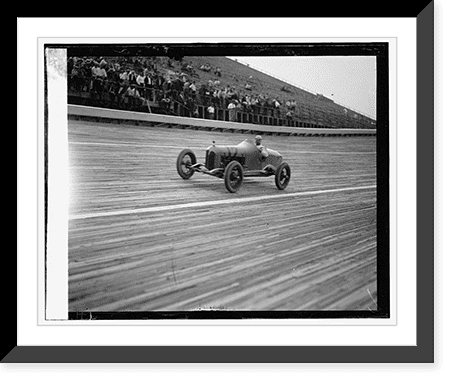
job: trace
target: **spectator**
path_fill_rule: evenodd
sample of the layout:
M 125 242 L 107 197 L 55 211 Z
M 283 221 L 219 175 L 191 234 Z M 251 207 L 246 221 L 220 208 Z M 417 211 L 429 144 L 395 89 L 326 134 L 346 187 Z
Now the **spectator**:
M 274 106 L 273 117 L 281 118 L 280 117 L 280 103 L 278 99 L 273 99 L 273 108 Z
M 108 83 L 107 93 L 109 96 L 111 102 L 114 103 L 118 103 L 118 102 L 120 98 L 119 97 L 120 83 L 117 81 L 112 81 Z
M 251 107 L 252 113 L 257 114 L 258 112 L 258 108 L 259 108 L 258 104 L 259 102 L 257 97 L 256 96 L 252 96 L 251 99 Z
M 125 93 L 127 89 L 127 81 L 126 81 L 120 79 L 119 83 L 119 87 L 117 92 L 117 96 L 122 100 L 125 95 Z
M 99 73 L 98 71 L 98 67 L 97 65 L 93 65 L 91 68 L 91 75 L 92 77 L 96 77 Z
M 120 74 L 119 79 L 122 81 L 127 82 L 129 80 L 128 75 L 128 71 L 125 70 L 124 72 Z
M 163 75 L 160 73 L 157 77 L 157 84 L 159 89 L 163 89 L 164 87 L 164 85 L 166 81 Z
M 200 68 L 202 70 L 206 72 L 210 72 L 212 68 L 211 67 L 209 64 L 202 64 Z
M 107 79 L 107 72 L 105 68 L 103 67 L 99 67 L 99 75 L 103 80 Z
M 153 56 L 152 58 L 152 62 L 150 63 L 150 67 L 152 71 L 156 72 L 158 68 L 157 65 L 157 60 L 156 56 Z
M 95 63 L 91 69 L 92 80 L 91 85 L 91 89 L 94 94 L 92 95 L 96 95 L 100 98 L 103 90 L 103 83 L 104 79 L 108 76 L 105 70 L 100 68 L 99 64 Z
M 137 90 L 135 86 L 133 85 L 131 85 L 127 88 L 126 92 L 127 96 L 134 97 L 140 97 L 140 95 Z
M 82 87 L 82 79 L 81 72 L 79 69 L 78 65 L 75 65 L 72 69 L 70 77 L 70 86 L 76 91 L 81 91 Z
M 250 112 L 251 110 L 251 105 L 250 98 L 247 94 L 246 96 L 243 96 L 242 101 L 243 110 L 246 112 Z
M 190 91 L 192 92 L 192 96 L 195 96 L 197 89 L 196 85 L 192 82 L 189 86 Z
M 136 82 L 136 74 L 134 70 L 131 70 L 128 74 L 128 78 L 129 84 L 132 84 Z
M 178 77 L 176 77 L 173 81 L 173 88 L 178 92 L 182 92 L 184 89 L 184 84 L 182 80 Z
M 267 95 L 264 95 L 260 93 L 258 96 L 259 105 L 262 106 L 268 107 L 268 100 L 266 96 Z
M 205 86 L 204 85 L 202 97 L 203 97 L 203 104 L 204 106 L 208 106 L 211 102 L 212 95 L 212 91 L 209 87 Z
M 172 82 L 170 78 L 164 82 L 162 86 L 162 88 L 164 91 L 165 92 L 171 92 L 173 88 L 172 86 Z
M 230 87 L 228 94 L 230 99 L 238 100 L 238 96 L 239 97 L 237 92 L 235 88 L 236 87 L 232 87 L 231 89 Z
M 188 71 L 188 73 L 193 74 L 194 72 L 194 66 L 192 61 L 191 60 L 189 64 L 186 63 L 184 64 L 183 65 L 184 70 Z
M 150 73 L 151 72 L 147 72 L 145 76 L 144 77 L 143 81 L 145 86 L 147 87 L 151 87 L 152 83 L 152 79 Z
M 171 101 L 167 94 L 164 94 L 164 95 L 161 99 L 159 103 L 162 108 L 166 111 L 170 111 L 170 105 Z
M 183 84 L 188 81 L 187 75 L 183 72 L 181 72 L 179 76 L 181 81 L 182 81 Z
M 189 87 L 191 83 L 189 81 L 185 81 L 187 82 L 184 82 L 183 86 L 183 90 L 185 93 L 189 93 Z
M 145 77 L 140 74 L 138 74 L 136 78 L 136 82 L 138 86 L 137 90 L 140 94 L 142 97 L 144 94 L 144 81 Z
M 107 79 L 111 82 L 118 82 L 119 76 L 113 65 L 112 65 L 108 68 L 107 73 Z
M 214 119 L 215 109 L 211 103 L 210 105 L 207 109 L 208 115 L 208 119 Z
M 221 77 L 221 71 L 220 67 L 216 67 L 216 71 L 215 69 L 214 74 L 220 77 Z
M 191 117 L 192 117 L 194 112 L 197 108 L 196 103 L 195 105 L 194 98 L 192 97 L 188 97 L 186 101 L 186 106 L 187 110 L 186 111 L 190 118 Z
M 221 90 L 217 89 L 213 92 L 213 102 L 216 107 L 221 107 L 221 94 L 222 94 Z
M 151 82 L 150 87 L 154 89 L 160 90 L 161 88 L 160 84 L 159 83 L 159 76 L 154 72 L 153 71 L 150 75 Z
M 227 88 L 225 88 L 221 90 L 221 95 L 220 93 L 221 99 L 226 100 L 228 99 L 227 90 Z
M 229 121 L 235 122 L 236 120 L 236 104 L 233 100 L 229 103 L 228 107 L 229 117 Z
M 191 113 L 191 117 L 198 118 L 199 118 L 199 114 L 197 105 L 194 104 L 193 109 Z
M 151 79 L 150 74 L 148 71 L 144 78 L 145 98 L 150 99 L 151 97 L 152 77 Z
M 134 85 L 130 85 L 127 89 L 125 95 L 128 101 L 129 108 L 131 109 L 137 106 L 138 104 L 138 100 L 140 97 L 140 95 Z
M 252 86 L 248 83 L 246 83 L 245 88 L 247 90 L 252 90 Z
M 206 90 L 206 85 L 202 84 L 201 85 L 199 88 L 197 97 L 198 103 L 206 106 L 205 103 L 205 93 L 207 89 Z M 189 93 L 189 89 L 188 87 L 188 91 Z

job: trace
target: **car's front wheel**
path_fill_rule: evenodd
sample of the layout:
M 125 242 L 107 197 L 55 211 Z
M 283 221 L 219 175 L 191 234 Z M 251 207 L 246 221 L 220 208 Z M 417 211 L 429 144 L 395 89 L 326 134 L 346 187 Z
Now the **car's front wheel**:
M 244 171 L 242 166 L 239 162 L 235 161 L 231 161 L 225 168 L 224 173 L 224 180 L 225 186 L 228 191 L 232 193 L 236 193 L 241 186 L 243 181 Z
M 290 166 L 286 163 L 284 162 L 280 164 L 276 170 L 275 177 L 275 183 L 278 189 L 280 190 L 284 190 L 287 186 L 289 184 L 291 173 Z
M 191 165 L 195 165 L 197 163 L 196 161 L 196 157 L 193 151 L 189 149 L 185 149 L 180 152 L 180 153 L 177 159 L 176 165 L 178 174 L 184 179 L 189 179 L 195 173 L 194 169 L 190 168 Z

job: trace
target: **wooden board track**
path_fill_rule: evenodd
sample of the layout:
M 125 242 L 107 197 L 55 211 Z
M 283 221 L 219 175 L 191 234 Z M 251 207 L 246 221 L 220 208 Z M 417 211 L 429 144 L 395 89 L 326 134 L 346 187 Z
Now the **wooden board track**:
M 291 166 L 292 176 L 289 186 L 283 192 L 277 189 L 272 178 L 246 178 L 238 194 L 228 193 L 221 179 L 196 173 L 190 180 L 181 180 L 176 171 L 176 157 L 183 148 L 192 148 L 200 161 L 204 161 L 205 149 L 214 141 L 220 145 L 235 145 L 253 134 L 174 129 L 102 122 L 76 121 L 69 119 L 68 124 L 70 187 L 69 226 L 69 311 L 188 311 L 204 309 L 245 310 L 375 310 L 377 293 L 376 262 L 376 137 L 330 137 L 264 136 L 264 145 L 279 151 Z

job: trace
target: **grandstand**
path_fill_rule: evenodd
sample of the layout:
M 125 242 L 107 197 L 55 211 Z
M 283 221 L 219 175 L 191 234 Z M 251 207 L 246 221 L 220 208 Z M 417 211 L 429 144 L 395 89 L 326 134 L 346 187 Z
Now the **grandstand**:
M 335 103 L 325 96 L 311 92 L 293 85 L 234 60 L 221 56 L 187 56 L 179 60 L 164 57 L 69 57 L 68 62 L 68 103 L 114 108 L 201 118 L 213 118 L 217 120 L 251 123 L 264 125 L 324 128 L 375 129 L 376 124 L 375 120 L 351 109 Z M 142 75 L 150 73 L 150 85 L 139 84 L 135 76 Z M 133 79 L 121 80 L 120 74 L 135 72 Z M 103 76 L 93 72 L 92 68 L 96 65 L 105 70 Z M 235 115 L 229 114 L 228 106 L 233 99 L 235 105 Z M 215 108 L 214 118 L 208 115 L 207 109 L 212 103 Z M 185 82 L 193 84 L 195 91 L 184 87 Z M 294 106 L 289 107 L 287 102 L 294 99 Z

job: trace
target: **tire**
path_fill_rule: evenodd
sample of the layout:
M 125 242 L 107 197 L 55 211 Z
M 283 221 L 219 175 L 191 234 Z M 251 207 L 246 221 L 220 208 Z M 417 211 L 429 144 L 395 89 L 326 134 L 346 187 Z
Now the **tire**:
M 193 165 L 197 163 L 196 161 L 196 157 L 193 151 L 189 149 L 185 149 L 180 152 L 180 153 L 177 159 L 176 165 L 178 174 L 179 174 L 181 178 L 186 179 L 187 179 L 191 178 L 195 171 L 194 170 L 187 167 L 187 165 Z
M 225 168 L 224 173 L 224 180 L 225 186 L 228 191 L 232 193 L 236 193 L 242 185 L 244 175 L 244 171 L 242 166 L 239 162 L 235 161 L 231 161 Z
M 290 180 L 291 174 L 290 166 L 286 163 L 284 162 L 280 164 L 276 170 L 275 177 L 275 183 L 278 189 L 280 190 L 284 190 L 288 185 Z

